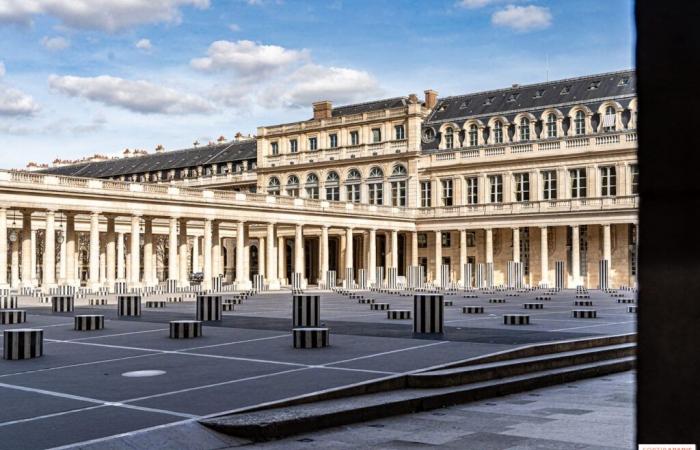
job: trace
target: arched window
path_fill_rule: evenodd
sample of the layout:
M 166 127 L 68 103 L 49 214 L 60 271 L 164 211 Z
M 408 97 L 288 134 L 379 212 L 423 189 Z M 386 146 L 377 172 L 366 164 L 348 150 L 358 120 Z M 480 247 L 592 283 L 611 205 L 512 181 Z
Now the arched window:
M 407 172 L 406 167 L 400 164 L 396 164 L 393 168 L 392 173 L 392 177 L 402 177 L 407 175 Z
M 503 125 L 501 121 L 500 120 L 496 120 L 494 124 L 493 130 L 494 132 L 494 143 L 498 144 L 503 143 Z
M 477 125 L 473 124 L 469 127 L 469 145 L 472 146 L 477 146 L 478 144 L 478 129 Z
M 357 180 L 357 181 L 361 180 L 361 176 L 359 171 L 356 169 L 351 169 L 348 173 L 347 179 L 348 181 L 353 180 Z
M 585 116 L 584 112 L 580 110 L 576 112 L 574 123 L 575 121 L 575 134 L 578 135 L 582 135 L 586 133 Z
M 520 121 L 519 134 L 519 140 L 522 141 L 529 141 L 530 137 L 530 120 L 527 118 L 523 117 Z
M 317 175 L 313 173 L 310 173 L 307 177 L 306 182 L 307 186 L 309 184 L 318 184 L 318 182 L 319 180 Z
M 333 171 L 329 172 L 326 178 L 326 183 L 336 183 L 336 185 L 339 181 L 339 176 L 337 172 Z
M 549 138 L 553 138 L 557 137 L 557 123 L 555 114 L 551 113 L 547 116 L 547 137 Z
M 319 188 L 318 184 L 319 180 L 317 175 L 313 173 L 307 174 L 305 190 L 306 192 L 307 198 L 314 199 L 319 199 Z
M 370 171 L 368 178 L 383 178 L 383 171 L 378 167 L 373 167 Z
M 611 132 L 615 131 L 616 127 L 616 112 L 614 106 L 608 106 L 605 111 L 603 122 L 603 132 Z
M 445 148 L 450 149 L 454 148 L 454 135 L 453 128 L 451 127 L 447 127 L 445 131 Z
M 339 176 L 337 172 L 332 171 L 327 174 L 325 186 L 326 200 L 333 201 L 339 201 Z
M 290 175 L 287 180 L 286 191 L 288 196 L 297 197 L 299 196 L 299 180 L 297 176 L 295 175 Z
M 347 201 L 355 203 L 360 203 L 360 185 L 361 177 L 360 172 L 356 169 L 351 169 L 348 173 L 346 180 L 346 187 Z
M 279 195 L 280 193 L 280 182 L 278 178 L 276 177 L 272 177 L 269 179 L 267 191 L 268 189 L 268 194 L 273 195 Z

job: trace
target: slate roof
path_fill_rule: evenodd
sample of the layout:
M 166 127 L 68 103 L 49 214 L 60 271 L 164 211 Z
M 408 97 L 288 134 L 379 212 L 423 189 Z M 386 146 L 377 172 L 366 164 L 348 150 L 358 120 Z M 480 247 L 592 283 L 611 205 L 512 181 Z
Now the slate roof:
M 100 178 L 182 168 L 217 163 L 253 160 L 257 158 L 256 139 L 248 140 L 172 151 L 135 157 L 114 159 L 105 161 L 82 163 L 43 170 L 40 172 L 60 175 Z
M 362 103 L 348 105 L 336 107 L 332 109 L 332 116 L 335 117 L 350 115 L 379 110 L 389 109 L 406 106 L 407 102 L 407 97 L 397 97 L 393 98 L 379 100 Z

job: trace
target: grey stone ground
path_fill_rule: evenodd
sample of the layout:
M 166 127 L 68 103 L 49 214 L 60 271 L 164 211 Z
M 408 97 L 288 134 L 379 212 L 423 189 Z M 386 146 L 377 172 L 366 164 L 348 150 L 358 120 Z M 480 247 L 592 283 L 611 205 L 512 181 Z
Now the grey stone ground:
M 629 449 L 634 448 L 635 375 L 633 371 L 620 374 L 612 375 L 469 404 L 464 404 L 438 410 L 389 418 L 316 432 L 253 446 L 262 449 L 402 449 L 431 448 L 493 450 Z

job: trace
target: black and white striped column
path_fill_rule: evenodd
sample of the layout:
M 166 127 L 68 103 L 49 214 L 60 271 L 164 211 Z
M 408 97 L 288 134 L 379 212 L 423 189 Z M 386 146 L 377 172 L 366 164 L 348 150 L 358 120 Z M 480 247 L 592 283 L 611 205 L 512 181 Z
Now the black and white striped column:
M 506 314 L 503 316 L 505 325 L 528 325 L 530 322 L 530 316 L 525 314 Z
M 464 306 L 462 309 L 463 314 L 483 314 L 484 312 L 484 307 L 482 306 Z
M 18 307 L 18 296 L 16 295 L 8 295 L 10 294 L 0 297 L 0 308 L 5 309 L 14 309 Z
M 347 289 L 354 289 L 354 277 L 353 268 L 350 267 L 345 269 L 344 286 Z
M 0 310 L 0 324 L 13 324 L 24 323 L 26 320 L 26 311 L 22 310 Z
M 52 296 L 51 298 L 52 308 L 52 312 L 72 312 L 74 309 L 74 296 Z
M 211 282 L 212 289 L 211 287 L 212 292 L 216 293 L 221 291 L 222 290 L 223 282 L 223 278 L 221 275 L 217 275 L 219 276 L 212 277 L 212 284 Z
M 172 339 L 188 339 L 200 337 L 202 336 L 202 322 L 198 320 L 177 320 L 169 322 L 169 337 Z
M 127 294 L 128 290 L 126 281 L 118 281 L 114 283 L 114 291 L 117 295 L 122 294 Z
M 148 308 L 166 308 L 166 301 L 162 300 L 152 300 L 150 301 L 146 301 L 145 307 Z
M 483 263 L 476 264 L 475 282 L 476 286 L 474 286 L 478 289 L 483 289 L 485 286 L 484 282 L 485 274 L 485 267 Z
M 335 270 L 328 270 L 325 275 L 326 285 L 326 289 L 332 289 L 336 287 L 337 287 L 337 283 L 336 272 Z
M 329 345 L 329 328 L 324 328 L 315 327 L 313 328 L 295 328 L 292 330 L 293 334 L 293 344 L 294 348 L 321 348 Z
M 100 330 L 104 329 L 104 315 L 76 315 L 74 318 L 74 329 L 77 331 L 91 331 Z
M 3 335 L 3 358 L 7 360 L 19 360 L 35 358 L 43 355 L 43 329 L 13 329 L 11 330 L 4 330 Z
M 117 295 L 118 316 L 141 316 L 141 295 Z
M 375 272 L 375 286 L 373 287 L 381 289 L 385 287 L 384 284 L 384 267 L 378 266 L 380 267 L 376 267 Z
M 363 290 L 367 290 L 368 288 L 367 278 L 367 274 L 365 269 L 358 269 L 358 289 Z
M 177 280 L 175 279 L 167 279 L 166 282 L 166 289 L 167 293 L 172 293 L 176 292 L 177 288 Z
M 463 287 L 464 289 L 468 289 L 472 288 L 473 267 L 472 263 L 467 263 L 463 265 Z
M 218 321 L 222 320 L 222 296 L 218 295 L 198 295 L 196 302 L 196 319 L 199 321 Z
M 320 295 L 293 295 L 292 301 L 293 313 L 293 328 L 304 327 L 320 327 Z
M 493 288 L 494 286 L 494 268 L 493 263 L 486 263 L 486 287 L 489 288 Z
M 257 274 L 253 275 L 253 289 L 258 292 L 260 292 L 264 291 L 265 285 L 264 280 L 264 276 L 260 274 Z
M 565 274 L 564 267 L 564 261 L 555 261 L 555 290 L 562 290 L 564 287 L 564 278 Z
M 599 289 L 604 290 L 609 289 L 609 263 L 607 259 L 601 259 L 599 262 Z
M 410 320 L 411 318 L 411 311 L 409 310 L 388 310 L 387 313 L 387 319 L 392 320 Z
M 445 264 L 441 264 L 440 267 L 441 282 L 441 286 L 436 286 L 445 289 L 449 288 L 451 285 L 451 275 L 450 266 Z
M 414 308 L 413 329 L 414 333 L 442 333 L 444 322 L 444 307 L 442 295 L 424 295 L 414 295 Z
M 386 287 L 393 290 L 397 289 L 398 283 L 397 284 L 398 273 L 398 269 L 395 267 L 389 267 L 387 270 L 387 283 Z
M 597 318 L 597 310 L 593 310 L 589 309 L 587 310 L 573 310 L 572 313 L 574 318 Z
M 302 274 L 297 272 L 293 272 L 295 273 L 292 273 L 292 290 L 295 291 L 301 291 L 302 289 Z

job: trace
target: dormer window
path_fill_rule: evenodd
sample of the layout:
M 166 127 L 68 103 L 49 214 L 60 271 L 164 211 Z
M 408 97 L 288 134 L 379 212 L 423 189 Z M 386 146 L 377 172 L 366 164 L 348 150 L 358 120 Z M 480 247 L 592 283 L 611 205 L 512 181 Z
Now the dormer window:
M 575 127 L 575 134 L 578 135 L 582 135 L 586 133 L 585 116 L 584 112 L 580 110 L 576 113 L 574 121 Z
M 601 82 L 600 80 L 596 80 L 596 81 L 591 82 L 588 87 L 588 90 L 594 90 L 598 88 Z
M 470 102 L 470 100 L 466 100 L 461 103 L 459 108 L 461 109 L 465 109 L 469 106 Z
M 454 148 L 454 137 L 453 128 L 451 127 L 447 127 L 445 131 L 445 148 L 450 149 Z
M 484 105 L 491 105 L 496 97 L 492 96 L 491 97 L 487 97 L 484 103 Z
M 547 129 L 547 137 L 549 138 L 553 138 L 557 137 L 557 123 L 555 114 L 551 113 L 547 116 L 547 123 L 546 121 Z
M 469 144 L 470 146 L 474 146 L 478 145 L 478 129 L 477 125 L 473 124 L 469 127 Z
M 497 120 L 494 124 L 493 130 L 494 132 L 494 143 L 498 144 L 503 143 L 503 126 L 501 121 Z
M 629 84 L 630 78 L 628 77 L 624 77 L 619 81 L 618 86 L 619 87 L 627 86 Z
M 520 141 L 529 141 L 530 139 L 530 122 L 528 118 L 523 117 L 520 122 L 519 130 L 520 134 L 519 132 Z
M 603 132 L 611 132 L 615 131 L 616 127 L 616 111 L 611 105 L 606 108 L 605 114 L 603 118 Z
M 517 99 L 519 95 L 519 93 L 512 93 L 508 95 L 507 102 L 515 102 Z
M 565 95 L 569 94 L 571 89 L 571 85 L 568 85 L 563 87 L 560 93 L 560 95 Z
M 533 97 L 534 98 L 542 98 L 545 91 L 545 89 L 538 89 Z

